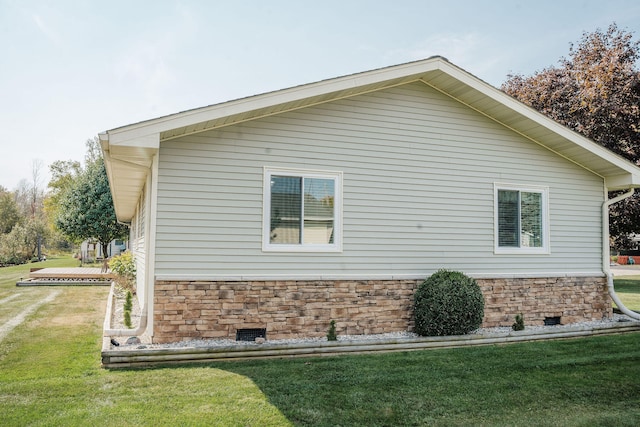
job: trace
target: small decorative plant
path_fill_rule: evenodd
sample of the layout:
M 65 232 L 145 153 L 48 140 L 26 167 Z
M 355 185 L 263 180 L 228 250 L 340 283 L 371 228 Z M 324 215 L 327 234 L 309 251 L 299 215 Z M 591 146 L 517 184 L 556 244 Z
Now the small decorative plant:
M 514 324 L 512 325 L 512 329 L 515 331 L 521 331 L 525 329 L 524 320 L 524 318 L 522 314 L 517 314 L 519 315 L 516 315 Z
M 127 291 L 126 293 L 125 300 L 123 307 L 125 311 L 131 311 L 132 309 L 132 295 L 131 291 Z
M 130 329 L 132 328 L 131 311 L 125 310 L 124 313 L 124 323 L 126 327 Z
M 132 301 L 132 295 L 131 291 L 127 290 L 125 300 L 125 302 L 123 306 L 124 314 L 124 320 L 125 326 L 130 329 L 132 328 L 131 316 L 132 306 L 133 306 Z
M 108 263 L 110 270 L 114 276 L 114 280 L 118 286 L 124 290 L 128 290 L 135 294 L 136 267 L 134 258 L 131 252 L 127 251 L 111 258 Z
M 336 323 L 335 320 L 331 320 L 329 328 L 326 336 L 328 341 L 337 341 L 336 327 Z

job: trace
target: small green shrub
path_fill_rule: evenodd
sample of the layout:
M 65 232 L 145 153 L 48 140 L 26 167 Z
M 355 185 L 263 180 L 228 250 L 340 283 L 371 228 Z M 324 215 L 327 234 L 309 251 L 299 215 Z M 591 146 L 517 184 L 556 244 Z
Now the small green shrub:
M 124 315 L 124 321 L 126 327 L 127 325 L 127 328 L 132 328 L 131 316 L 131 312 L 133 307 L 132 295 L 131 291 L 127 290 L 126 292 L 125 301 L 123 305 Z
M 131 311 L 133 306 L 132 301 L 132 295 L 131 291 L 128 291 L 126 292 L 125 301 L 123 305 L 123 309 L 126 311 Z
M 525 329 L 524 320 L 524 318 L 522 314 L 517 314 L 519 315 L 516 315 L 514 324 L 512 325 L 512 329 L 515 331 L 521 331 Z
M 131 329 L 132 327 L 131 315 L 131 311 L 127 310 L 125 310 L 124 313 L 124 323 L 127 328 Z
M 439 270 L 419 285 L 414 297 L 414 308 L 415 332 L 420 335 L 427 336 L 464 335 L 480 327 L 484 314 L 484 298 L 479 286 L 476 281 L 460 272 L 444 270 Z
M 336 327 L 336 323 L 335 320 L 331 320 L 329 330 L 328 328 L 327 339 L 329 341 L 337 341 Z
M 128 251 L 111 258 L 108 263 L 110 270 L 114 276 L 114 280 L 118 286 L 125 290 L 128 290 L 135 294 L 135 288 L 136 270 L 135 261 L 132 253 Z

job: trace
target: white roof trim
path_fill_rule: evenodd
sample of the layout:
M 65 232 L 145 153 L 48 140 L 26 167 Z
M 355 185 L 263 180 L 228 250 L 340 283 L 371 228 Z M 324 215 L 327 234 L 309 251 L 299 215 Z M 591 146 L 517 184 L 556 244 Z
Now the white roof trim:
M 108 131 L 109 135 L 117 135 L 123 132 L 129 133 L 137 131 L 141 134 L 165 132 L 180 127 L 255 110 L 335 92 L 354 89 L 354 94 L 362 93 L 357 88 L 373 84 L 405 77 L 415 74 L 417 79 L 420 74 L 439 69 L 441 64 L 450 64 L 443 58 L 435 57 L 430 59 L 336 78 L 280 90 L 203 107 L 145 121 Z
M 110 159 L 118 159 L 147 167 L 159 148 L 161 141 L 296 109 L 416 81 L 420 81 L 459 101 L 490 118 L 603 178 L 608 189 L 613 190 L 640 187 L 640 168 L 592 141 L 565 127 L 449 62 L 444 57 L 433 57 L 428 59 L 321 81 L 186 111 L 110 130 L 100 135 L 103 150 L 110 155 L 105 156 L 117 215 L 120 220 L 128 220 L 135 207 L 131 194 L 132 187 L 142 188 L 145 179 L 135 167 L 127 168 L 123 163 L 109 165 Z M 127 196 L 121 196 L 120 186 L 112 182 L 116 176 L 127 183 Z M 539 139 L 533 133 L 542 131 L 547 132 L 554 136 Z M 509 122 L 517 123 L 522 121 L 528 125 L 521 130 L 514 128 Z

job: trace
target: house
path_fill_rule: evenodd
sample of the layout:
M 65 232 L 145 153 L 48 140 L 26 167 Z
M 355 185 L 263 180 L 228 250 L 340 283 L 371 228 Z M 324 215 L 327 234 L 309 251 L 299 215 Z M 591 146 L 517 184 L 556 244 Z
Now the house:
M 331 319 L 336 321 L 338 334 L 372 334 L 412 329 L 412 294 L 421 281 L 441 268 L 461 271 L 477 279 L 486 298 L 484 326 L 512 325 L 516 314 L 523 313 L 527 324 L 566 323 L 611 317 L 611 299 L 606 289 L 609 272 L 608 223 L 608 192 L 640 187 L 640 168 L 544 116 L 440 57 L 355 74 L 191 110 L 110 130 L 100 135 L 117 218 L 131 224 L 131 249 L 136 256 L 138 296 L 147 319 L 146 332 L 157 343 L 197 338 L 232 338 L 264 333 L 268 339 L 325 335 Z
M 105 258 L 100 244 L 94 240 L 87 239 L 82 242 L 81 241 L 79 255 L 81 260 L 93 261 Z M 119 239 L 117 239 L 110 242 L 107 248 L 107 258 L 118 255 L 127 249 L 127 242 Z

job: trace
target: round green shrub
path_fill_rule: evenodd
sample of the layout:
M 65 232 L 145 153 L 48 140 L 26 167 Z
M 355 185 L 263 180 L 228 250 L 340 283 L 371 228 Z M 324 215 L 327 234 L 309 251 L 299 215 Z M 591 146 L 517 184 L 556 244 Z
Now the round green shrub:
M 427 336 L 464 335 L 480 327 L 484 314 L 484 298 L 479 286 L 476 281 L 460 272 L 444 270 L 439 270 L 419 285 L 414 297 L 414 308 L 415 332 L 420 335 Z

